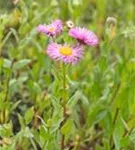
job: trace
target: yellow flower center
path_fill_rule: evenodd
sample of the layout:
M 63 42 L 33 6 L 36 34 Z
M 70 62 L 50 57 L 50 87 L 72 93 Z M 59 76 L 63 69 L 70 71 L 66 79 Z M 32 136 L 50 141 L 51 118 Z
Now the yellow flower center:
M 72 49 L 70 47 L 64 46 L 60 48 L 59 49 L 60 53 L 63 55 L 68 56 L 72 55 Z
M 54 27 L 50 27 L 49 30 L 51 32 L 55 31 L 55 28 Z

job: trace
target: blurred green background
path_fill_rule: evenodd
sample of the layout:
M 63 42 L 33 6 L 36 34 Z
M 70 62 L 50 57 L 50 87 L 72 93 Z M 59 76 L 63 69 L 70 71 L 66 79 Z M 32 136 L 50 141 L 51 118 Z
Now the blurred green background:
M 60 150 L 60 133 L 59 128 L 62 117 L 62 110 L 60 105 L 61 93 L 61 82 L 59 76 L 60 68 L 46 56 L 45 52 L 48 42 L 48 38 L 42 35 L 37 34 L 36 28 L 39 24 L 48 23 L 57 18 L 64 20 L 62 21 L 72 20 L 76 26 L 85 27 L 95 32 L 98 36 L 100 40 L 100 45 L 96 48 L 86 48 L 84 58 L 77 65 L 70 67 L 68 74 L 69 94 L 69 100 L 68 104 L 69 114 L 69 118 L 61 130 L 66 137 L 66 150 L 134 150 L 135 148 L 135 59 L 135 0 L 17 0 L 0 0 L 0 90 L 0 150 Z M 114 20 L 107 22 L 107 17 L 113 17 Z

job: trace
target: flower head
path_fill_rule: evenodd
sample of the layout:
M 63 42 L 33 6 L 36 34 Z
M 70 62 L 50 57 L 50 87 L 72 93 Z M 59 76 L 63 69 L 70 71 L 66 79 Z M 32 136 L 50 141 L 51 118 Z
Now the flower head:
M 85 44 L 90 46 L 94 46 L 98 45 L 99 42 L 97 37 L 93 32 L 88 30 L 84 28 L 78 27 L 76 27 L 69 30 L 69 35 L 78 40 L 81 44 Z
M 55 43 L 51 42 L 53 43 L 50 43 L 47 49 L 47 54 L 53 59 L 62 61 L 67 64 L 74 64 L 78 62 L 82 57 L 83 55 L 83 51 L 82 46 L 77 45 L 77 46 L 72 47 L 65 44 L 66 45 L 62 45 Z
M 58 19 L 58 20 L 53 21 L 51 24 L 47 25 L 39 25 L 37 28 L 37 30 L 38 32 L 46 34 L 48 36 L 55 36 L 60 33 L 63 29 L 63 25 L 62 21 Z

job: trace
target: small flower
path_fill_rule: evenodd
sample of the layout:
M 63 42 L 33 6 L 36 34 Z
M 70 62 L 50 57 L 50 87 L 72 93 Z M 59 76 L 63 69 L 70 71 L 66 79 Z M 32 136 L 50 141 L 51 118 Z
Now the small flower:
M 51 24 L 47 25 L 40 25 L 37 27 L 37 31 L 40 33 L 43 33 L 47 35 L 48 36 L 55 36 L 59 34 L 63 29 L 63 25 L 62 21 L 58 19 L 58 20 L 53 21 Z
M 91 46 L 97 46 L 99 42 L 97 37 L 93 32 L 88 30 L 84 28 L 78 27 L 76 27 L 69 30 L 69 35 L 78 40 L 81 44 L 85 44 Z
M 49 56 L 50 57 L 53 59 L 62 61 L 67 64 L 74 64 L 78 62 L 82 57 L 83 55 L 83 51 L 82 46 L 77 45 L 77 46 L 72 47 L 67 45 L 67 44 L 62 45 L 55 43 L 51 42 L 53 43 L 50 43 L 47 49 L 47 53 Z
M 56 27 L 57 31 L 57 32 L 61 32 L 63 29 L 63 24 L 61 20 L 59 19 L 58 19 L 54 21 L 53 20 L 52 25 L 54 25 Z

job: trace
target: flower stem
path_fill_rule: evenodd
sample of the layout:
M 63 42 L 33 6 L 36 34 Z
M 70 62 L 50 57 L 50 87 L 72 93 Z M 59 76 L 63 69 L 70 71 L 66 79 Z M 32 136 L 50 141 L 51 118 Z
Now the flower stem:
M 66 66 L 63 62 L 62 67 L 62 72 L 63 80 L 62 78 L 63 82 L 63 91 L 62 100 L 63 114 L 63 120 L 61 125 L 61 129 L 63 125 L 66 120 L 67 116 L 66 118 L 66 105 L 67 97 L 66 84 L 67 80 L 66 82 Z M 65 146 L 65 135 L 61 133 L 61 150 L 64 150 Z

